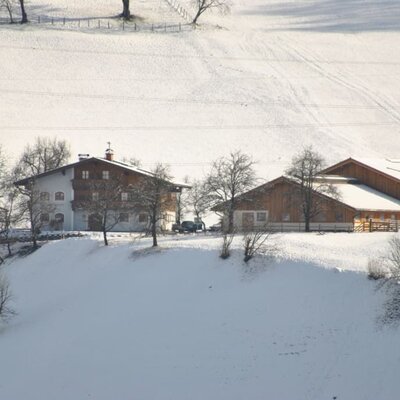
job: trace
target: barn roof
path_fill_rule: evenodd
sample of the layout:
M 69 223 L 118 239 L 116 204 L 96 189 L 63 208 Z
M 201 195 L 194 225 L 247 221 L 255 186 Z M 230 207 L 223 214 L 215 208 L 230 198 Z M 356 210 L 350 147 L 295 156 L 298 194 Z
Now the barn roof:
M 376 171 L 381 173 L 385 175 L 400 181 L 400 159 L 389 159 L 367 158 L 358 158 L 349 158 L 327 168 L 320 173 L 322 174 L 326 174 L 333 171 L 337 168 L 352 162 Z
M 342 183 L 335 183 L 331 185 L 337 189 L 340 196 L 340 201 L 358 210 L 379 211 L 400 211 L 400 200 L 394 198 L 362 184 Z

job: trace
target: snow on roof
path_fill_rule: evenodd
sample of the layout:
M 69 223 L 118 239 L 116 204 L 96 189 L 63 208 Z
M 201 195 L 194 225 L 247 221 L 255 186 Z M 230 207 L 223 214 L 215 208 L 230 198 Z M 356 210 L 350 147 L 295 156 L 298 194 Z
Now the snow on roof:
M 400 200 L 394 198 L 384 194 L 365 185 L 361 184 L 342 184 L 339 183 L 331 185 L 337 189 L 340 195 L 340 201 L 356 209 L 361 210 L 391 211 L 400 211 Z
M 400 159 L 385 159 L 363 158 L 357 158 L 359 157 L 353 159 L 373 168 L 386 174 L 394 177 L 400 180 Z

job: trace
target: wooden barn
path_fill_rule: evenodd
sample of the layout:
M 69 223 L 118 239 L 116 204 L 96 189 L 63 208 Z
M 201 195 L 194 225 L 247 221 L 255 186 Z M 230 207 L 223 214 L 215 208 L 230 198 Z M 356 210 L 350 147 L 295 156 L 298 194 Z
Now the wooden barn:
M 350 159 L 323 170 L 318 180 L 326 183 L 335 189 L 337 196 L 314 193 L 315 199 L 318 203 L 318 212 L 311 219 L 311 230 L 340 231 L 397 231 L 400 223 L 400 171 L 390 170 L 385 171 L 381 163 L 381 170 L 376 168 L 380 163 L 375 162 L 375 167 Z M 299 183 L 283 176 L 264 184 L 242 195 L 234 214 L 234 223 L 237 229 L 249 229 L 264 226 L 267 222 L 274 229 L 284 231 L 304 231 L 305 227 Z

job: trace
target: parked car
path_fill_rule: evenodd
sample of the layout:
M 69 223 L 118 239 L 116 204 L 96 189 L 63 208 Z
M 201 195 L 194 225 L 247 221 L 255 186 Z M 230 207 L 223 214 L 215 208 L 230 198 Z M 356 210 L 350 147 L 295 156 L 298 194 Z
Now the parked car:
M 202 230 L 202 224 L 196 223 L 192 221 L 184 221 L 180 224 L 175 224 L 172 226 L 172 230 L 176 232 L 182 233 L 187 232 L 195 232 L 198 230 Z
M 221 223 L 217 223 L 217 224 L 212 225 L 209 227 L 209 231 L 212 232 L 220 232 L 222 229 L 222 227 Z

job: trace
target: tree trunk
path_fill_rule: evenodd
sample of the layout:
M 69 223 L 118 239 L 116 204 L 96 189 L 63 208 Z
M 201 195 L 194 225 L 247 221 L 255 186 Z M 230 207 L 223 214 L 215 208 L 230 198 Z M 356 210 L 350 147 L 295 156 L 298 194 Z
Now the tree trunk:
M 27 23 L 28 21 L 27 15 L 25 10 L 24 1 L 25 0 L 19 0 L 21 11 L 22 18 L 21 19 L 21 24 Z
M 234 229 L 234 211 L 232 207 L 228 212 L 228 233 L 232 233 Z
M 128 20 L 131 18 L 130 9 L 129 5 L 130 1 L 128 0 L 122 0 L 123 4 L 123 10 L 122 15 L 121 15 L 123 19 Z
M 199 9 L 196 14 L 192 22 L 194 24 L 196 24 L 198 19 L 200 16 L 202 12 L 201 13 L 201 9 Z
M 39 248 L 38 247 L 36 235 L 34 232 L 32 236 L 33 248 L 35 249 Z
M 152 221 L 152 233 L 153 243 L 153 247 L 157 247 L 158 246 L 157 239 L 157 232 L 156 221 Z
M 103 230 L 103 237 L 105 246 L 108 246 L 107 232 L 104 228 Z

